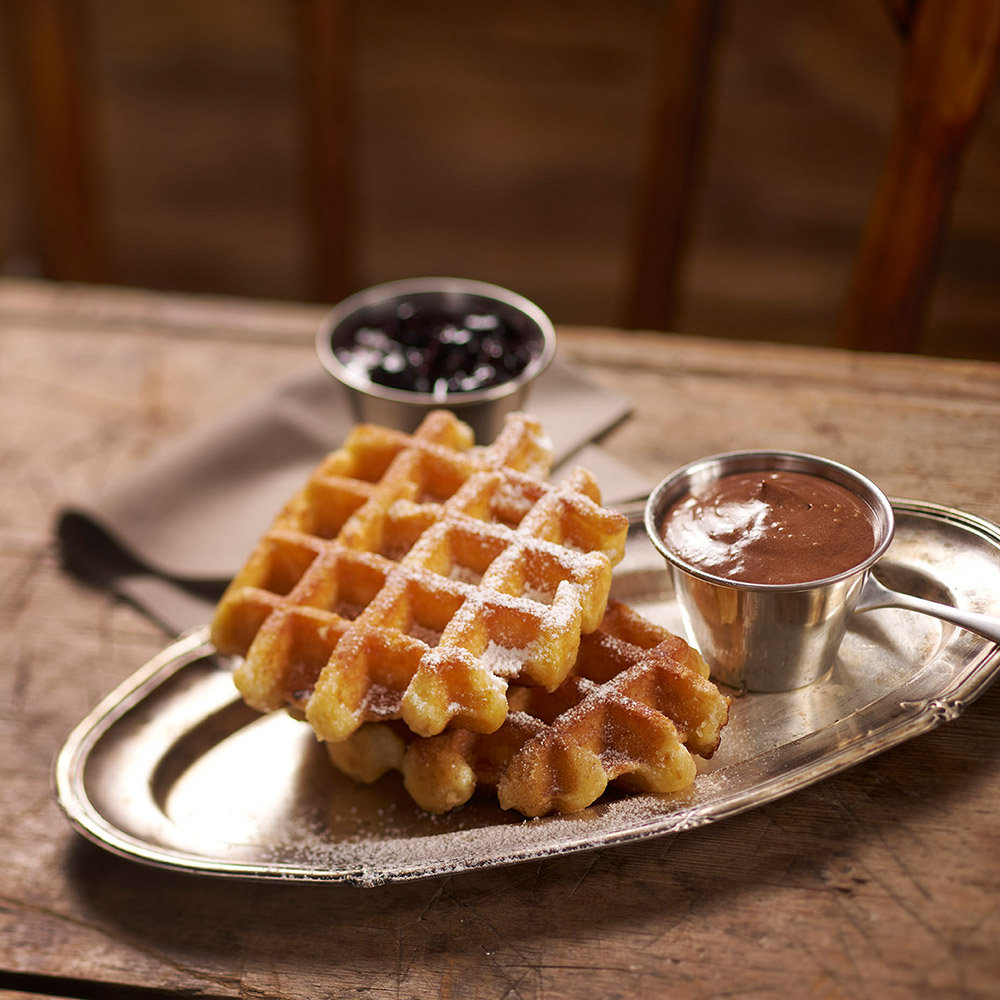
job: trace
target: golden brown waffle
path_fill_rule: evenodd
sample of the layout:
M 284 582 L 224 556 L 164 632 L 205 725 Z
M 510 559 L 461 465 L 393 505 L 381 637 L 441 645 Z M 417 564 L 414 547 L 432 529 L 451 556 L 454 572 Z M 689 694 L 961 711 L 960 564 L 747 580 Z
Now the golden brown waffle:
M 478 786 L 496 788 L 501 807 L 530 816 L 578 811 L 602 796 L 609 781 L 631 791 L 677 792 L 691 785 L 697 772 L 694 756 L 711 757 L 728 718 L 729 702 L 708 679 L 708 670 L 700 655 L 683 641 L 623 605 L 611 603 L 598 632 L 583 637 L 573 672 L 555 691 L 517 686 L 509 691 L 510 711 L 501 729 L 487 735 L 457 729 L 423 740 L 391 724 L 368 724 L 343 742 L 326 745 L 336 767 L 358 780 L 372 783 L 392 768 L 402 772 L 408 793 L 423 809 L 440 813 L 466 802 Z
M 507 713 L 506 688 L 511 680 L 556 688 L 573 664 L 581 633 L 597 628 L 606 605 L 612 567 L 622 557 L 627 523 L 621 515 L 602 508 L 594 479 L 579 469 L 562 485 L 544 481 L 552 456 L 540 424 L 524 415 L 512 415 L 494 445 L 474 449 L 470 430 L 448 412 L 431 413 L 412 436 L 366 425 L 358 427 L 286 506 L 221 599 L 213 623 L 213 641 L 220 652 L 243 656 L 234 676 L 245 701 L 263 712 L 287 705 L 301 708 L 321 739 L 343 740 L 365 722 L 402 718 L 415 733 L 430 737 L 451 724 L 486 733 L 500 727 Z

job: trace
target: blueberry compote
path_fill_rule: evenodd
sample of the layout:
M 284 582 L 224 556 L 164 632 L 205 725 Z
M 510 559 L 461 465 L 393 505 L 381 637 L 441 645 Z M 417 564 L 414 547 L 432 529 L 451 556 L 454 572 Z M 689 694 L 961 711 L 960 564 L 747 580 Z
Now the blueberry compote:
M 542 333 L 525 315 L 506 313 L 490 300 L 465 299 L 461 310 L 447 310 L 438 299 L 424 304 L 416 294 L 385 308 L 358 311 L 353 324 L 341 328 L 332 347 L 339 361 L 356 376 L 392 389 L 430 394 L 441 400 L 447 395 L 485 389 L 511 380 L 519 376 L 542 349 Z

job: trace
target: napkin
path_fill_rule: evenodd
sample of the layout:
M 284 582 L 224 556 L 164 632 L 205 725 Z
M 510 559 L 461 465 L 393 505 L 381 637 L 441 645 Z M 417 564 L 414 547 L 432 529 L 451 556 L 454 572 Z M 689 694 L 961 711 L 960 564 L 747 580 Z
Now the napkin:
M 180 632 L 208 621 L 223 587 L 242 564 L 287 498 L 300 487 L 321 457 L 341 443 L 353 422 L 344 393 L 325 371 L 314 367 L 295 374 L 218 422 L 183 437 L 163 449 L 132 476 L 91 501 L 66 507 L 58 511 L 56 533 L 65 566 L 135 604 L 170 632 Z M 650 491 L 649 482 L 592 441 L 628 415 L 630 407 L 627 397 L 599 386 L 571 366 L 557 360 L 533 386 L 527 409 L 539 418 L 554 443 L 557 466 L 585 465 L 598 478 L 606 504 L 640 499 Z

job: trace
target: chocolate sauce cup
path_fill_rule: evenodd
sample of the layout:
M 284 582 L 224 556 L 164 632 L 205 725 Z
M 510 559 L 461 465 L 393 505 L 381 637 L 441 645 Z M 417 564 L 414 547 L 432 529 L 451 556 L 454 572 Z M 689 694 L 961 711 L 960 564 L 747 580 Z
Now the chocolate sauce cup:
M 854 470 L 831 460 L 797 452 L 760 450 L 734 452 L 704 458 L 683 467 L 664 479 L 652 492 L 646 505 L 645 526 L 652 542 L 666 560 L 689 641 L 699 649 L 717 681 L 745 691 L 770 692 L 798 689 L 821 679 L 830 671 L 871 567 L 884 554 L 893 537 L 894 521 L 891 503 L 878 487 Z M 862 562 L 837 575 L 804 583 L 760 584 L 726 579 L 689 564 L 667 546 L 660 531 L 668 511 L 678 500 L 728 474 L 771 471 L 801 472 L 824 478 L 851 490 L 871 508 L 876 538 L 874 549 Z
M 344 299 L 327 314 L 317 331 L 316 348 L 321 364 L 345 388 L 355 419 L 408 431 L 414 430 L 431 409 L 449 409 L 471 426 L 479 443 L 491 443 L 502 428 L 506 414 L 525 407 L 531 385 L 554 358 L 556 342 L 554 328 L 543 310 L 522 296 L 493 284 L 457 278 L 431 277 L 393 281 L 369 288 Z M 346 343 L 360 327 L 397 323 L 400 308 L 426 309 L 459 322 L 472 311 L 495 316 L 504 327 L 516 329 L 521 340 L 528 339 L 534 346 L 525 367 L 503 381 L 487 387 L 441 392 L 426 392 L 381 385 L 338 358 L 335 347 Z

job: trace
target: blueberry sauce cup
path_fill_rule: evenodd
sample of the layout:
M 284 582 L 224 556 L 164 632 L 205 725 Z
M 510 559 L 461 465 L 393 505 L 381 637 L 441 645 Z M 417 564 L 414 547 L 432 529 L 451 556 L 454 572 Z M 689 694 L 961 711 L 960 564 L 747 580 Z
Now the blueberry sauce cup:
M 479 443 L 492 443 L 509 412 L 524 409 L 532 384 L 550 364 L 557 346 L 553 326 L 542 310 L 523 296 L 494 285 L 465 279 L 429 277 L 394 281 L 368 288 L 343 300 L 328 313 L 317 332 L 316 347 L 321 364 L 345 388 L 355 419 L 412 432 L 431 409 L 448 409 L 471 426 Z
M 652 492 L 646 505 L 645 526 L 651 542 L 665 558 L 688 639 L 700 650 L 716 680 L 741 691 L 774 692 L 802 688 L 823 678 L 831 669 L 870 570 L 891 544 L 894 528 L 893 509 L 883 492 L 865 477 L 844 465 L 817 456 L 785 451 L 742 451 L 708 457 L 686 465 L 665 478 Z M 724 576 L 688 561 L 664 538 L 666 518 L 687 498 L 700 496 L 729 475 L 748 473 L 765 475 L 774 471 L 801 473 L 845 487 L 871 511 L 872 542 L 865 556 L 839 571 L 799 582 L 759 583 Z

